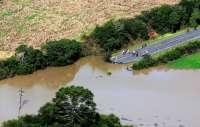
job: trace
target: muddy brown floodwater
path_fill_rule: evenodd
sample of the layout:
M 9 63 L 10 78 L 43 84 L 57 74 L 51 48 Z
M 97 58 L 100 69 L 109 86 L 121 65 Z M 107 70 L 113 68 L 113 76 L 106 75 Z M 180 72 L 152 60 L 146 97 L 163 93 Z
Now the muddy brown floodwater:
M 121 65 L 104 63 L 100 57 L 85 57 L 72 65 L 64 67 L 53 67 L 38 71 L 33 74 L 24 76 L 20 76 L 0 81 L 0 122 L 17 117 L 19 102 L 18 90 L 21 88 L 25 91 L 23 99 L 27 101 L 22 110 L 22 114 L 31 113 L 36 113 L 41 106 L 54 97 L 55 93 L 60 87 L 72 85 L 80 85 L 90 89 L 95 94 L 95 101 L 98 106 L 98 111 L 102 113 L 114 113 L 119 116 L 122 122 L 136 125 L 138 127 L 157 127 L 155 126 L 164 127 L 200 127 L 200 70 L 179 70 L 155 69 L 143 73 L 135 74 L 126 70 L 127 65 Z M 112 75 L 107 75 L 107 72 L 112 72 Z

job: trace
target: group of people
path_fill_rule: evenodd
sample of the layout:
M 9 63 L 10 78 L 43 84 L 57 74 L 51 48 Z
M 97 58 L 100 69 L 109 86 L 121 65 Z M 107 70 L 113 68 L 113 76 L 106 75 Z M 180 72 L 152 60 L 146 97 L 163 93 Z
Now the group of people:
M 130 52 L 128 48 L 127 50 L 123 50 L 122 53 L 122 55 L 125 55 L 130 54 L 137 57 L 139 56 L 139 51 L 135 51 L 135 50 L 131 52 L 131 50 Z
M 140 56 L 144 56 L 142 55 L 148 54 L 148 51 L 146 50 L 142 52 L 141 51 L 137 51 L 133 50 L 132 52 L 130 51 L 128 50 L 130 49 L 127 49 L 122 51 L 122 55 L 130 54 L 137 57 Z M 142 45 L 141 49 L 145 48 L 147 45 L 146 43 Z
M 121 57 L 127 55 L 131 55 L 137 57 L 139 57 L 149 53 L 148 50 L 140 51 L 142 50 L 138 50 L 134 51 L 136 50 L 131 51 L 128 49 L 124 50 L 121 52 Z M 113 61 L 117 61 L 119 59 L 117 58 L 121 58 L 116 56 L 115 57 L 111 57 L 112 62 Z M 142 49 L 146 47 L 147 45 L 148 44 L 143 44 L 141 48 Z

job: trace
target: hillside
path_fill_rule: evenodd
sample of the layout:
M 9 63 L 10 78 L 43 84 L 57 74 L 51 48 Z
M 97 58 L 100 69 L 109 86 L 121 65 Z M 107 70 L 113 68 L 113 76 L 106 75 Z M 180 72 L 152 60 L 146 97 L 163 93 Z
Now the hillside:
M 4 0 L 0 4 L 0 50 L 4 50 L 11 51 L 15 49 L 19 44 L 25 43 L 32 46 L 36 47 L 40 47 L 42 43 L 43 43 L 49 40 L 63 38 L 71 38 L 79 35 L 83 32 L 93 28 L 98 24 L 101 24 L 111 18 L 127 17 L 131 17 L 140 13 L 141 11 L 149 9 L 162 4 L 174 4 L 179 2 L 181 0 Z

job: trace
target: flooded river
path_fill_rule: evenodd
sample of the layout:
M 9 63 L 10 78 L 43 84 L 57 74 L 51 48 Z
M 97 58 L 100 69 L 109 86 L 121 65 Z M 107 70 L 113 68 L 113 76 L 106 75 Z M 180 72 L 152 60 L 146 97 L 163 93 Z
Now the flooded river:
M 95 101 L 98 106 L 98 111 L 102 113 L 114 113 L 120 117 L 123 123 L 128 123 L 143 127 L 200 127 L 200 71 L 190 70 L 178 70 L 156 69 L 149 71 L 136 74 L 126 70 L 127 65 L 121 65 L 104 63 L 100 57 L 85 57 L 74 64 L 66 67 L 53 67 L 38 71 L 33 74 L 24 76 L 18 76 L 13 78 L 0 81 L 0 121 L 16 118 L 18 113 L 19 99 L 18 91 L 21 87 L 25 91 L 23 99 L 27 101 L 22 110 L 22 114 L 31 113 L 36 113 L 41 106 L 54 97 L 55 93 L 60 87 L 72 85 L 80 85 L 90 89 L 95 94 Z M 112 72 L 112 75 L 107 75 L 107 72 Z

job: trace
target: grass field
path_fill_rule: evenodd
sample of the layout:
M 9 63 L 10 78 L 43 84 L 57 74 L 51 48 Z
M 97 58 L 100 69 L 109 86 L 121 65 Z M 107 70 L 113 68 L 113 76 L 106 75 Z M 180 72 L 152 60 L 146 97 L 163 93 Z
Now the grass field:
M 200 52 L 196 53 L 191 55 L 185 56 L 177 60 L 173 61 L 167 64 L 169 65 L 166 65 L 170 67 L 170 68 L 185 69 L 200 69 Z
M 13 50 L 20 44 L 24 43 L 36 47 L 40 47 L 42 43 L 44 43 L 49 40 L 64 38 L 70 38 L 79 36 L 84 33 L 94 28 L 98 24 L 103 24 L 108 20 L 112 18 L 132 17 L 138 14 L 142 11 L 164 4 L 176 4 L 181 0 L 3 0 L 3 3 L 0 3 L 0 50 L 5 50 L 9 51 Z

